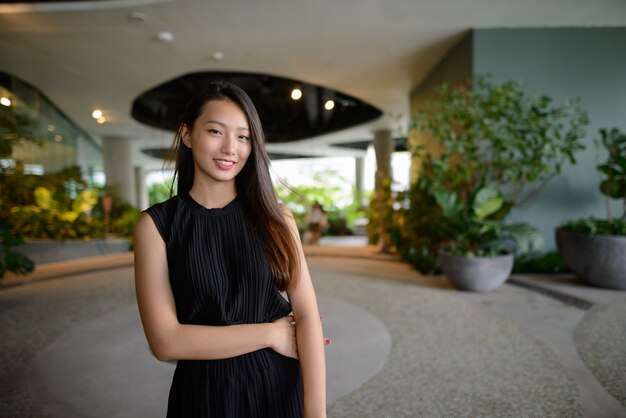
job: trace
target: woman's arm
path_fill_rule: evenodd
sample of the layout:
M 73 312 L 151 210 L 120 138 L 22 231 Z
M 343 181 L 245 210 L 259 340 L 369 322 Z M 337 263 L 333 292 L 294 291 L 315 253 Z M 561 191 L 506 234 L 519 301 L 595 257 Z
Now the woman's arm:
M 222 326 L 186 325 L 178 323 L 174 299 L 169 281 L 165 244 L 149 215 L 144 213 L 140 216 L 135 227 L 134 249 L 135 263 L 135 283 L 138 306 L 145 334 L 153 353 L 159 360 L 186 359 L 219 359 L 231 357 L 268 347 L 286 356 L 297 357 L 295 334 L 289 317 L 271 323 Z
M 322 328 L 315 294 L 303 251 L 300 243 L 298 229 L 293 217 L 287 208 L 283 206 L 283 210 L 298 244 L 298 252 L 300 259 L 301 270 L 295 287 L 287 291 L 295 320 L 298 356 L 302 372 L 304 395 L 304 418 L 317 417 L 326 417 L 326 372 L 324 346 Z

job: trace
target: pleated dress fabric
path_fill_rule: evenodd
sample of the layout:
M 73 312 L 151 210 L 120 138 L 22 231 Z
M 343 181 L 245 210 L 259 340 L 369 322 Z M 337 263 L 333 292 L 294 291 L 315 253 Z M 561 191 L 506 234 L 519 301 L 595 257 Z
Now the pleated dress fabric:
M 254 324 L 274 321 L 290 313 L 292 309 L 276 287 L 258 238 L 246 216 L 240 201 L 235 199 L 223 208 L 208 209 L 193 200 L 189 194 L 181 194 L 146 210 L 153 220 L 166 245 L 169 276 L 179 322 L 185 324 L 222 326 L 236 324 Z M 172 418 L 227 418 L 264 417 L 291 418 L 303 416 L 302 386 L 299 362 L 267 348 L 231 358 L 216 360 L 178 360 L 169 395 L 167 417 Z

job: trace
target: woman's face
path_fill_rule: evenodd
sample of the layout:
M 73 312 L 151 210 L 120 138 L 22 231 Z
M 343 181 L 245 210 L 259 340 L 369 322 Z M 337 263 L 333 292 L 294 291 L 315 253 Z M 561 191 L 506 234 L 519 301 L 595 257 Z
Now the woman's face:
M 202 108 L 202 112 L 190 130 L 184 126 L 182 133 L 182 139 L 184 144 L 191 149 L 195 166 L 195 176 L 200 175 L 213 182 L 233 182 L 236 176 L 243 168 L 251 152 L 250 132 L 246 115 L 238 105 L 229 100 L 214 100 L 206 103 Z

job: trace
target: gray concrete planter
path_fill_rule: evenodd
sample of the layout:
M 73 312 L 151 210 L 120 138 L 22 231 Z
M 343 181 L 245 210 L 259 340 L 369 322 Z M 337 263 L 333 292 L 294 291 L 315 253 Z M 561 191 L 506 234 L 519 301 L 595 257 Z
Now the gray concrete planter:
M 36 263 L 34 264 L 39 264 L 97 256 L 111 254 L 129 252 L 129 243 L 128 239 L 116 238 L 109 238 L 107 239 L 77 240 L 56 241 L 50 240 L 27 240 L 25 244 L 15 248 L 16 251 L 28 257 Z
M 455 255 L 451 255 L 444 251 L 439 251 L 439 260 L 441 268 L 444 273 L 457 289 L 480 292 L 488 292 L 500 286 L 509 276 L 512 270 L 514 257 L 512 254 L 490 257 L 466 257 Z
M 594 286 L 615 289 L 626 290 L 626 237 L 622 236 L 600 235 L 588 235 L 570 232 L 557 227 L 556 232 L 556 243 L 561 256 L 565 264 L 578 276 L 585 282 Z

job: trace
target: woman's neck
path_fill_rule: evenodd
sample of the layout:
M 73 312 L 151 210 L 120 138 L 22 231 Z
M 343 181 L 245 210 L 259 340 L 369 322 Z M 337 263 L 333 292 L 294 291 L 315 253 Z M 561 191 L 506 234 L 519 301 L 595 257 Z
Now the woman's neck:
M 197 202 L 208 209 L 217 208 L 222 208 L 235 199 L 237 195 L 235 184 L 234 182 L 230 183 L 221 183 L 208 185 L 194 181 L 194 182 L 189 192 L 190 196 Z

